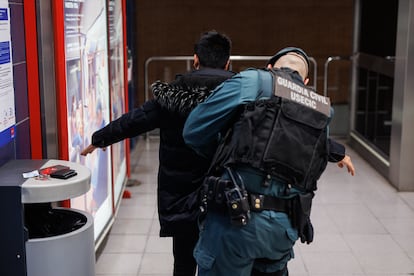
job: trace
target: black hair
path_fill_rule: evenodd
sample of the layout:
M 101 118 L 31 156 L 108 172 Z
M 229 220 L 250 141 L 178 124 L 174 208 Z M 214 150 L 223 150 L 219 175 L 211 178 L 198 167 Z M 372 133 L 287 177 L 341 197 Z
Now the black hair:
M 230 57 L 231 46 L 231 42 L 230 38 L 225 35 L 213 30 L 214 31 L 209 31 L 202 34 L 199 41 L 195 44 L 194 48 L 194 52 L 199 58 L 200 65 L 204 67 L 224 69 Z

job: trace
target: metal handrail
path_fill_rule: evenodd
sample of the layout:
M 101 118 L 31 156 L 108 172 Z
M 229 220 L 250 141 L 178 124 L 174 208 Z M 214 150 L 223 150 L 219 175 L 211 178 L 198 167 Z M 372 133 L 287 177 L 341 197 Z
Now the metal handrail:
M 350 57 L 336 56 L 332 56 L 328 57 L 324 65 L 324 87 L 323 92 L 325 97 L 327 97 L 328 91 L 327 93 L 328 85 L 328 69 L 329 63 L 333 62 L 331 61 L 346 60 L 350 60 Z
M 395 57 L 390 56 L 384 57 L 380 57 L 364 53 L 359 53 L 354 56 L 355 60 L 359 67 L 364 68 L 368 70 L 382 74 L 389 77 L 394 77 L 395 61 Z
M 358 66 L 392 77 L 394 76 L 394 68 L 395 56 L 379 57 L 363 53 L 358 53 L 351 56 L 332 56 L 328 57 L 324 65 L 324 96 L 327 96 L 328 92 L 327 93 L 328 87 L 328 67 L 330 63 L 334 61 L 345 60 L 355 60 Z
M 149 64 L 153 61 L 186 61 L 187 65 L 186 67 L 189 72 L 190 68 L 189 62 L 195 57 L 191 56 L 154 56 L 156 57 L 151 57 L 146 60 L 145 63 L 145 67 L 144 71 L 145 79 L 144 87 L 145 91 L 145 101 L 149 100 L 148 93 L 149 89 L 148 82 L 148 68 Z
M 145 62 L 145 67 L 144 71 L 145 77 L 145 82 L 144 86 L 145 92 L 145 101 L 149 100 L 149 94 L 148 73 L 148 68 L 150 63 L 154 61 L 186 61 L 186 65 L 187 71 L 191 71 L 191 62 L 195 56 L 155 56 L 148 58 Z M 263 60 L 268 61 L 272 56 L 252 56 L 232 55 L 230 57 L 230 61 L 252 61 L 254 60 L 258 61 Z M 313 57 L 309 57 L 310 62 L 312 62 L 314 70 L 313 71 L 313 84 L 312 88 L 316 91 L 317 83 L 317 62 Z

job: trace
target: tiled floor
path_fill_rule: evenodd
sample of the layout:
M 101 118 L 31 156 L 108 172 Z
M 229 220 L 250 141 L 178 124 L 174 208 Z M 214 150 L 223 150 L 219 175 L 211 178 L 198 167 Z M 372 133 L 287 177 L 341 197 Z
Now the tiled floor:
M 289 264 L 290 276 L 353 275 L 385 275 L 389 276 L 414 275 L 414 193 L 398 192 L 379 174 L 357 154 L 348 148 L 348 153 L 352 156 L 357 172 L 354 178 L 331 163 L 320 181 L 312 212 L 313 223 L 316 231 L 314 242 L 308 246 L 298 242 L 295 246 L 295 257 Z M 172 266 L 173 260 L 171 251 L 172 243 L 170 238 L 158 238 L 159 227 L 156 208 L 156 199 L 158 155 L 158 139 L 151 138 L 148 142 L 141 139 L 131 158 L 133 172 L 131 178 L 141 181 L 140 185 L 126 188 L 133 194 L 131 198 L 122 200 L 115 222 L 110 232 L 106 243 L 97 261 L 96 268 L 97 275 L 150 276 L 163 276 L 172 275 Z

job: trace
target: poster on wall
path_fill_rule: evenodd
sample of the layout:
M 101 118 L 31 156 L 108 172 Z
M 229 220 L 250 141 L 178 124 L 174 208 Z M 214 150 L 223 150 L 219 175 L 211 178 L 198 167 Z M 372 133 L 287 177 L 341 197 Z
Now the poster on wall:
M 111 120 L 115 120 L 125 113 L 124 61 L 124 55 L 123 44 L 124 46 L 123 31 L 122 0 L 108 0 L 108 19 L 109 41 L 109 59 L 110 79 L 111 111 Z M 112 162 L 114 185 L 114 190 L 115 204 L 117 204 L 121 194 L 123 185 L 126 178 L 126 145 L 125 140 L 112 145 Z
M 99 236 L 112 214 L 112 190 L 111 158 L 110 151 L 98 149 L 85 157 L 80 155 L 81 151 L 90 144 L 93 132 L 103 127 L 109 122 L 110 116 L 108 67 L 107 26 L 106 0 L 64 0 L 64 26 L 66 70 L 66 90 L 68 130 L 68 148 L 70 161 L 83 164 L 91 170 L 91 190 L 85 195 L 71 200 L 71 207 L 84 210 L 91 213 L 94 217 L 95 239 Z
M 0 148 L 5 147 L 12 142 L 15 136 L 15 124 L 16 124 L 14 92 L 13 79 L 13 73 L 12 50 L 10 28 L 10 11 L 8 7 L 8 1 L 0 1 Z M 2 154 L 8 152 L 7 150 L 1 150 Z M 0 155 L 0 159 L 5 159 L 5 156 Z

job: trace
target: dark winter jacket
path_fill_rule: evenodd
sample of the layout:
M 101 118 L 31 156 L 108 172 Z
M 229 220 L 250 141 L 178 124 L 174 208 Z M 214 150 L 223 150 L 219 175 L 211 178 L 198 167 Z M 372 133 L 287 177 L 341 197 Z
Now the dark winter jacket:
M 92 137 L 92 144 L 99 147 L 104 147 L 120 141 L 126 138 L 131 138 L 157 128 L 160 129 L 159 167 L 158 176 L 158 207 L 160 226 L 160 236 L 170 236 L 185 235 L 190 232 L 198 231 L 197 226 L 198 205 L 194 200 L 192 194 L 201 184 L 210 162 L 197 154 L 185 144 L 182 135 L 183 127 L 186 119 L 191 110 L 198 102 L 203 101 L 214 88 L 226 79 L 232 77 L 234 73 L 222 70 L 205 68 L 180 75 L 169 85 L 161 82 L 154 83 L 152 87 L 155 98 L 144 103 L 142 107 L 130 111 L 100 130 L 94 133 Z

